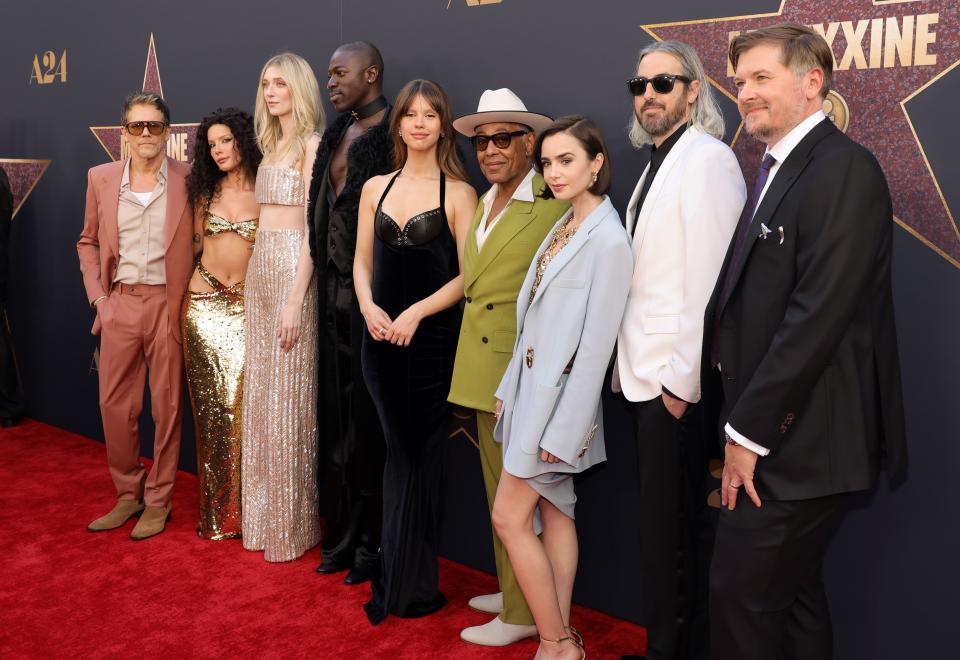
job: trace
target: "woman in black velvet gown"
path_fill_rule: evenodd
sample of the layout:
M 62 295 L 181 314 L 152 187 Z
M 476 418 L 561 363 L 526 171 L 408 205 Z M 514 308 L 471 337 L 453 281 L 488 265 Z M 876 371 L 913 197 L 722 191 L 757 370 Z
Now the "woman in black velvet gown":
M 368 329 L 362 349 L 363 374 L 378 411 L 388 448 L 383 487 L 383 527 L 379 568 L 372 581 L 372 598 L 364 607 L 374 625 L 390 614 L 405 617 L 425 616 L 439 609 L 447 602 L 438 587 L 437 553 L 438 549 L 442 450 L 449 432 L 450 408 L 447 400 L 459 331 L 463 280 L 461 269 L 464 240 L 478 201 L 456 154 L 449 102 L 443 90 L 433 81 L 413 80 L 400 91 L 391 114 L 390 129 L 395 145 L 398 171 L 368 180 L 361 195 L 354 275 L 357 298 Z

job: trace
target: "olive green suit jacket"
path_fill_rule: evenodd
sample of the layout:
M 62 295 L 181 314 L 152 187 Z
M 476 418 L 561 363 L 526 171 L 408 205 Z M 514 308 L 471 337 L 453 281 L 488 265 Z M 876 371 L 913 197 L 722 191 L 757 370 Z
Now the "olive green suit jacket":
M 538 174 L 533 177 L 534 203 L 513 199 L 478 252 L 475 233 L 483 215 L 483 197 L 470 226 L 464 250 L 464 277 L 465 305 L 449 398 L 450 402 L 470 408 L 490 412 L 495 410 L 495 392 L 510 360 L 516 337 L 516 305 L 518 293 L 537 250 L 549 231 L 570 205 L 566 202 L 538 197 L 544 187 L 543 177 Z

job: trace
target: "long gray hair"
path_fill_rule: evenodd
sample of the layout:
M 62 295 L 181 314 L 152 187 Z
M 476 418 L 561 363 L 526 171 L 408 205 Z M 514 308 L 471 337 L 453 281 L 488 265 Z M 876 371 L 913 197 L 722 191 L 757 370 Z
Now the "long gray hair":
M 655 52 L 664 52 L 672 56 L 681 63 L 683 76 L 700 82 L 699 92 L 691 110 L 691 123 L 703 131 L 721 140 L 725 130 L 725 122 L 701 61 L 695 50 L 686 43 L 676 40 L 654 41 L 641 50 L 634 71 L 636 71 L 644 57 Z M 639 148 L 652 142 L 652 138 L 642 127 L 635 114 L 632 112 L 629 130 L 629 138 L 634 147 Z

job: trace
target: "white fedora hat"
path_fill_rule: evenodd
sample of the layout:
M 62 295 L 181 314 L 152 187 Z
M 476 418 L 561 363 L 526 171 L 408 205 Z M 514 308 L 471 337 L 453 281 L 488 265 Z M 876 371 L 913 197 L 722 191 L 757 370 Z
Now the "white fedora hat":
M 532 128 L 535 133 L 539 133 L 554 121 L 551 117 L 537 113 L 529 112 L 520 98 L 507 87 L 495 90 L 485 90 L 481 96 L 478 106 L 477 112 L 460 117 L 453 122 L 454 129 L 466 136 L 470 137 L 474 135 L 476 127 L 483 124 L 505 122 L 523 124 Z

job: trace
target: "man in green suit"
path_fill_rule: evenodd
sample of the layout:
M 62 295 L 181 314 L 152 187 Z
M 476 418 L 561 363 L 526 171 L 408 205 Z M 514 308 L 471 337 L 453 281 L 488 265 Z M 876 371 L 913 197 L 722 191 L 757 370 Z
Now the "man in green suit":
M 457 118 L 453 128 L 472 140 L 483 176 L 493 185 L 480 200 L 464 249 L 464 272 L 465 306 L 449 401 L 475 411 L 482 471 L 489 508 L 493 505 L 503 463 L 501 446 L 493 441 L 495 392 L 510 359 L 516 338 L 516 305 L 518 293 L 538 247 L 568 206 L 567 202 L 539 197 L 544 188 L 543 178 L 532 169 L 532 156 L 537 133 L 552 123 L 550 116 L 529 112 L 521 100 L 507 88 L 483 92 L 476 113 Z M 460 632 L 464 641 L 487 646 L 503 646 L 536 635 L 536 627 L 513 572 L 507 553 L 494 531 L 493 543 L 500 593 L 471 598 L 469 607 L 498 616 L 484 625 L 469 627 Z

